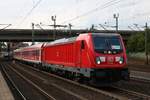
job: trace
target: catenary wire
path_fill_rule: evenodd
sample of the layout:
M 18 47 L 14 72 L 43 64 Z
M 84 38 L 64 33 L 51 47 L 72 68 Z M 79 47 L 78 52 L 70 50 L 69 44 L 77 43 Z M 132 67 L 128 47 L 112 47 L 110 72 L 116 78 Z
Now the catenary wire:
M 112 0 L 108 2 L 103 5 L 102 5 L 91 10 L 82 14 L 71 19 L 67 20 L 63 22 L 62 23 L 62 24 L 73 21 L 74 20 L 75 20 L 88 15 L 95 12 L 95 11 L 102 10 L 108 7 L 115 5 L 120 2 L 121 2 L 121 0 L 117 1 L 119 0 Z
M 20 20 L 22 21 L 18 24 L 20 25 L 21 24 L 26 20 L 29 15 L 31 15 L 31 14 L 36 7 L 40 4 L 42 0 L 39 0 L 31 9 L 25 16 L 23 19 L 24 20 Z

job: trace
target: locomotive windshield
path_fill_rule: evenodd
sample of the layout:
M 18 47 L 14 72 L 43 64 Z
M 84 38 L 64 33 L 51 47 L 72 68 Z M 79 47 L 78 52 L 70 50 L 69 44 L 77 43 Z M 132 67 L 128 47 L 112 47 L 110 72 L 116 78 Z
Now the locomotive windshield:
M 115 53 L 113 54 L 119 53 L 123 51 L 122 48 L 121 41 L 120 43 L 120 38 L 117 36 L 93 36 L 93 42 L 95 51 L 99 53 Z

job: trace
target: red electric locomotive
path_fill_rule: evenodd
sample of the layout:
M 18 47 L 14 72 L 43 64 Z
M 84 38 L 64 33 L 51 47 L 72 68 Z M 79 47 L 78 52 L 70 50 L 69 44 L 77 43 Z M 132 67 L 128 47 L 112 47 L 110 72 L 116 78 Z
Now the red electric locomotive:
M 119 34 L 111 33 L 86 33 L 84 34 L 80 34 L 77 37 L 60 39 L 53 42 L 40 44 L 27 47 L 15 50 L 14 53 L 14 58 L 20 60 L 34 64 L 39 64 L 41 68 L 39 69 L 45 68 L 50 70 L 54 72 L 60 73 L 74 79 L 85 80 L 87 80 L 93 83 L 109 83 L 118 81 L 124 79 L 129 79 L 129 74 L 128 70 L 125 66 L 127 62 L 126 51 L 121 37 Z
M 59 72 L 60 73 L 64 73 L 74 78 L 77 78 L 82 80 L 86 79 L 93 83 L 102 82 L 103 83 L 115 82 L 124 79 L 129 79 L 129 74 L 128 70 L 125 66 L 127 62 L 126 51 L 121 37 L 119 34 L 109 33 L 89 33 L 85 34 L 80 34 L 79 36 L 71 38 L 65 39 L 56 40 L 56 41 L 48 43 L 42 47 L 42 65 L 48 67 L 53 71 Z

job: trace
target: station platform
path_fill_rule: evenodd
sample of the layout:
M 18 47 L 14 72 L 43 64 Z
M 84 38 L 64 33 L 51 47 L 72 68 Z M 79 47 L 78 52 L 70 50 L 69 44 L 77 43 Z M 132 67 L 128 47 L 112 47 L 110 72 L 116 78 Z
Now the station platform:
M 0 100 L 15 100 L 6 82 L 2 75 L 1 71 L 0 73 Z

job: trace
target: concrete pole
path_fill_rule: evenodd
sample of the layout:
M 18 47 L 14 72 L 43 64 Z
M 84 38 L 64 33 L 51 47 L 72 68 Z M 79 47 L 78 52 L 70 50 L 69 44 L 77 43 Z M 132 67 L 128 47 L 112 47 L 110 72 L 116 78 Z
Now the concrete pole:
M 69 33 L 71 36 L 71 29 L 72 25 L 69 23 Z
M 32 45 L 36 44 L 34 42 L 34 23 L 32 23 Z
M 119 14 L 114 14 L 114 17 L 116 21 L 116 33 L 118 33 L 118 22 Z
M 147 42 L 147 36 L 148 32 L 147 29 L 148 31 L 147 24 L 146 22 L 145 27 L 145 58 L 146 56 L 145 60 L 146 58 L 145 63 L 146 64 L 148 65 L 148 42 L 147 44 L 148 40 Z
M 54 20 L 54 27 L 53 38 L 55 41 L 56 37 L 56 16 L 52 16 L 51 18 L 53 22 Z

